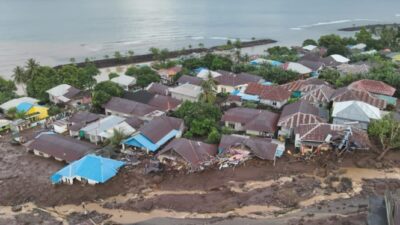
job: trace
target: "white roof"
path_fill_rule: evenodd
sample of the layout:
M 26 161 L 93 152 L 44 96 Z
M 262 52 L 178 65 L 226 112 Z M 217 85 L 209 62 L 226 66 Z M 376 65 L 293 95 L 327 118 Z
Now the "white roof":
M 202 69 L 197 75 L 197 77 L 198 77 L 204 80 L 207 80 L 210 73 L 212 74 L 210 75 L 214 78 L 215 78 L 219 76 L 221 76 L 221 74 L 217 72 L 206 69 Z
M 190 96 L 196 98 L 201 94 L 202 90 L 202 89 L 200 86 L 194 85 L 187 83 L 184 84 L 179 86 L 178 86 L 174 88 L 170 88 L 169 90 L 171 93 L 175 93 L 183 95 Z
M 359 44 L 354 45 L 349 48 L 351 49 L 355 49 L 362 50 L 366 48 L 367 46 L 367 45 L 363 43 L 359 43 Z
M 64 96 L 68 91 L 71 87 L 70 85 L 66 84 L 61 84 L 48 90 L 46 92 L 50 95 L 58 97 L 60 96 Z
M 121 75 L 112 79 L 111 80 L 111 81 L 120 85 L 129 86 L 127 85 L 132 85 L 136 84 L 136 79 L 134 77 L 125 75 Z
M 11 124 L 12 121 L 5 119 L 0 119 L 0 128 Z
M 2 104 L 0 107 L 3 111 L 7 111 L 12 108 L 16 107 L 21 103 L 26 103 L 35 104 L 39 102 L 39 100 L 34 98 L 28 97 L 20 97 L 22 98 L 13 99 Z
M 330 56 L 337 62 L 342 63 L 347 63 L 351 60 L 341 55 L 337 54 L 333 54 L 333 55 Z
M 379 108 L 376 107 L 361 101 L 346 101 L 342 102 L 336 102 L 333 104 L 333 108 L 332 117 L 336 117 L 354 120 L 359 121 L 364 121 L 369 122 L 370 119 L 382 119 L 381 114 Z
M 99 136 L 103 137 L 107 139 L 113 137 L 114 135 L 114 130 L 117 130 L 121 132 L 125 135 L 127 136 L 133 134 L 136 130 L 127 123 L 125 122 L 123 122 L 119 124 L 100 133 Z
M 290 61 L 287 65 L 287 66 L 286 70 L 290 70 L 300 74 L 307 74 L 312 72 L 312 69 L 309 68 L 299 63 L 291 62 Z
M 305 50 L 312 51 L 318 47 L 314 45 L 306 45 L 308 46 L 304 46 L 303 49 Z
M 109 129 L 111 129 L 115 127 L 119 124 L 125 120 L 125 118 L 113 115 L 111 115 L 102 119 L 92 123 L 81 129 L 83 131 L 91 135 L 99 135 L 103 132 Z

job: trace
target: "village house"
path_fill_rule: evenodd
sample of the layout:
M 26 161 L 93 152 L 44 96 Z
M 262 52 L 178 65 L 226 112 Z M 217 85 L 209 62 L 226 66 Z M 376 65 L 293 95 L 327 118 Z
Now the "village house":
M 367 91 L 376 97 L 380 99 L 385 100 L 387 104 L 396 105 L 397 103 L 397 98 L 393 97 L 397 89 L 381 81 L 365 79 L 362 80 L 359 80 L 352 83 L 348 86 L 350 89 Z
M 256 157 L 263 160 L 270 160 L 275 162 L 276 158 L 281 156 L 284 151 L 284 146 L 272 142 L 272 139 L 262 138 L 254 138 L 246 136 L 236 135 L 223 135 L 220 142 L 219 147 L 218 145 L 219 158 L 224 158 L 227 160 L 221 160 L 224 164 L 231 165 L 236 165 L 252 157 Z M 224 165 L 220 166 L 225 167 Z
M 317 123 L 313 124 L 307 124 L 299 125 L 295 130 L 295 147 L 299 149 L 301 153 L 305 153 L 315 151 L 322 151 L 329 150 L 336 146 L 340 145 L 344 139 L 348 138 L 347 143 L 345 142 L 342 144 L 347 144 L 349 149 L 367 150 L 371 145 L 369 140 L 368 135 L 365 131 L 355 128 L 350 128 L 346 125 L 342 125 L 323 123 Z M 349 137 L 346 137 L 346 132 L 349 132 Z
M 15 108 L 22 103 L 28 103 L 34 105 L 40 102 L 39 101 L 39 100 L 34 98 L 28 97 L 20 97 L 22 98 L 18 98 L 10 100 L 0 105 L 0 109 L 5 113 L 9 110 L 13 108 Z
M 171 88 L 169 90 L 171 94 L 171 97 L 177 99 L 181 101 L 185 101 L 196 102 L 198 101 L 202 92 L 202 88 L 199 86 L 187 83 L 173 88 Z
M 86 182 L 91 185 L 94 185 L 100 183 L 104 183 L 116 175 L 119 169 L 125 164 L 124 162 L 98 156 L 93 154 L 89 154 L 65 167 L 52 175 L 50 179 L 53 184 L 66 183 L 72 185 L 75 180 L 82 182 Z
M 25 102 L 22 102 L 24 103 L 20 103 L 17 107 L 16 106 L 17 112 L 24 113 L 25 113 L 25 118 L 23 119 L 33 122 L 40 121 L 45 119 L 48 118 L 48 108 L 44 106 L 37 105 Z
M 217 77 L 222 75 L 218 72 L 209 70 L 209 69 L 204 68 L 200 68 L 195 71 L 198 71 L 196 77 L 197 77 L 203 80 L 208 80 L 209 76 L 210 76 L 215 79 Z
M 68 128 L 70 136 L 75 137 L 79 136 L 79 132 L 81 129 L 89 124 L 94 122 L 100 119 L 101 117 L 101 115 L 92 113 L 85 111 L 81 111 L 74 113 L 71 117 L 67 119 L 68 124 Z
M 175 76 L 182 71 L 182 66 L 178 65 L 170 68 L 164 69 L 162 69 L 158 70 L 158 73 L 161 78 L 161 82 L 165 84 L 171 84 L 173 81 Z
M 180 86 L 187 83 L 194 85 L 201 86 L 201 85 L 203 81 L 202 79 L 194 76 L 184 75 L 182 75 L 177 81 L 178 86 Z
M 218 145 L 208 144 L 200 141 L 196 141 L 183 138 L 178 138 L 173 140 L 157 153 L 157 157 L 159 161 L 168 167 L 171 167 L 176 169 L 187 168 L 191 170 L 200 170 L 209 165 L 210 165 L 213 160 L 217 154 Z
M 155 94 L 166 96 L 170 95 L 169 94 L 169 87 L 165 85 L 158 83 L 156 83 L 152 82 L 152 83 L 148 85 L 145 89 L 147 92 L 157 95 Z
M 171 97 L 172 96 L 168 96 L 156 94 L 151 93 L 145 90 L 138 90 L 140 91 L 130 92 L 125 92 L 122 97 L 122 98 L 141 103 L 154 107 L 158 110 L 165 112 L 171 111 L 176 109 L 181 105 L 182 101 L 179 100 Z
M 277 130 L 277 123 L 279 118 L 278 114 L 264 110 L 255 109 L 247 108 L 232 108 L 225 112 L 220 121 L 224 122 L 225 126 L 230 128 L 236 131 L 242 131 L 249 135 L 268 137 L 274 137 Z
M 260 103 L 266 105 L 279 109 L 284 105 L 287 103 L 291 96 L 291 92 L 290 92 L 283 88 L 279 86 L 272 86 L 264 85 L 256 83 L 250 83 L 245 90 L 244 93 L 248 95 L 256 96 Z
M 306 77 L 312 73 L 313 71 L 309 68 L 299 63 L 293 62 L 287 62 L 282 65 L 282 69 L 286 70 L 287 71 L 292 71 L 296 73 L 297 73 L 303 77 Z
M 373 120 L 377 120 L 382 119 L 380 109 L 364 102 L 358 101 L 345 101 L 343 102 L 335 102 L 333 105 L 333 113 L 332 111 L 333 124 L 351 125 L 351 126 L 359 128 L 365 130 L 367 130 L 369 123 Z
M 363 43 L 359 43 L 355 45 L 348 45 L 347 47 L 351 53 L 355 54 L 359 53 L 364 52 L 367 46 L 367 45 Z
M 376 107 L 382 110 L 386 108 L 387 104 L 386 101 L 381 99 L 374 96 L 368 92 L 360 89 L 354 90 L 356 89 L 351 89 L 348 87 L 344 87 L 336 90 L 335 91 L 331 97 L 331 100 L 334 104 L 335 102 L 354 101 L 361 101 Z
M 337 71 L 343 76 L 348 75 L 365 74 L 369 72 L 370 68 L 370 66 L 364 63 L 360 64 L 342 64 L 338 66 L 337 67 Z
M 342 64 L 346 64 L 350 62 L 350 59 L 347 58 L 341 55 L 337 54 L 332 54 L 334 55 L 331 55 L 322 59 L 322 62 L 324 62 L 325 66 L 330 67 L 336 68 L 338 66 Z
M 131 147 L 137 149 L 142 149 L 148 152 L 155 152 L 162 146 L 172 139 L 181 137 L 184 129 L 184 124 L 183 120 L 176 118 L 164 116 L 156 118 L 140 127 L 137 133 L 133 134 L 131 137 L 123 141 L 122 144 L 124 151 L 127 147 Z
M 81 158 L 97 149 L 95 145 L 72 138 L 49 132 L 45 133 L 41 133 L 32 140 L 26 144 L 27 151 L 32 151 L 35 155 L 40 156 L 47 158 L 53 157 L 59 161 L 64 161 L 70 163 Z
M 327 82 L 323 80 L 316 78 L 313 77 L 302 80 L 303 79 L 294 81 L 285 84 L 279 85 L 282 87 L 291 92 L 293 97 L 301 97 L 303 93 L 304 94 L 313 89 L 317 86 L 322 85 L 330 86 L 331 85 Z
M 49 101 L 55 104 L 60 104 L 64 105 L 68 104 L 72 106 L 76 106 L 79 104 L 81 104 L 81 100 L 83 96 L 81 95 L 82 91 L 70 85 L 66 84 L 61 84 L 57 86 L 50 89 L 46 91 L 49 95 Z
M 318 46 L 312 45 L 305 45 L 307 46 L 303 46 L 302 49 L 309 52 L 313 52 L 318 51 Z
M 109 138 L 109 133 L 113 131 L 115 130 L 113 129 L 118 129 L 125 134 L 129 135 L 130 134 L 134 132 L 134 128 L 133 128 L 128 124 L 125 122 L 126 118 L 113 115 L 111 115 L 89 124 L 81 129 L 79 133 L 79 136 L 88 140 L 93 143 L 97 144 L 104 141 Z
M 336 90 L 331 87 L 323 84 L 323 85 L 312 86 L 315 87 L 311 90 L 307 92 L 302 95 L 301 99 L 305 100 L 317 107 L 322 108 L 327 108 L 329 105 L 331 101 L 331 97 L 335 91 Z
M 123 89 L 127 91 L 136 84 L 136 78 L 132 76 L 129 76 L 121 74 L 121 75 L 118 76 L 111 79 L 110 81 L 117 84 L 119 86 Z
M 252 65 L 255 66 L 266 65 L 270 65 L 276 67 L 281 67 L 283 63 L 275 60 L 270 60 L 262 58 L 258 58 L 254 59 L 249 62 L 251 66 Z
M 217 93 L 231 93 L 236 90 L 244 90 L 250 82 L 251 83 L 260 83 L 264 81 L 261 77 L 254 75 L 246 73 L 244 73 L 236 74 L 224 71 L 217 71 L 222 75 L 217 77 L 216 76 L 215 80 L 217 84 Z
M 325 68 L 325 64 L 323 62 L 319 61 L 311 61 L 313 60 L 301 59 L 303 60 L 299 60 L 298 63 L 306 67 L 311 69 L 312 71 L 311 75 L 314 77 L 319 75 L 320 71 L 324 69 Z
M 5 119 L 0 117 L 0 132 L 6 132 L 10 130 L 12 121 Z
M 289 104 L 284 107 L 282 112 L 278 121 L 278 127 L 281 128 L 278 134 L 281 138 L 288 138 L 292 137 L 295 128 L 302 124 L 308 124 L 326 122 L 327 119 L 321 118 L 320 111 L 318 108 L 304 100 L 299 100 L 299 101 Z
M 142 120 L 151 120 L 155 117 L 163 115 L 164 113 L 157 108 L 153 106 L 130 100 L 117 97 L 112 97 L 110 101 L 109 101 L 103 106 L 105 110 L 106 115 L 112 115 L 125 117 L 129 118 L 130 117 L 136 117 Z

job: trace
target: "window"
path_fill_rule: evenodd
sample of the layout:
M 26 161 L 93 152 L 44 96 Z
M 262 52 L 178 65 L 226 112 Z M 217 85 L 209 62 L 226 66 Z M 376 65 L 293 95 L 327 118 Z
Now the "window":
M 274 100 L 272 103 L 273 106 L 276 106 L 277 104 L 276 100 L 275 102 Z
M 235 124 L 231 123 L 229 123 L 228 126 L 229 128 L 234 129 L 235 129 Z
M 221 90 L 224 94 L 226 92 L 226 88 L 221 88 Z

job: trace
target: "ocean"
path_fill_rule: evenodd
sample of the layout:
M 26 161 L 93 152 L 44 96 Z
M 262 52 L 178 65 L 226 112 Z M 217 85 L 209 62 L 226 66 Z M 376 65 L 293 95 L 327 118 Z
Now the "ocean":
M 0 73 L 4 77 L 9 78 L 14 67 L 23 64 L 29 58 L 34 58 L 44 65 L 56 65 L 69 62 L 70 57 L 79 61 L 85 58 L 100 59 L 107 55 L 112 56 L 115 51 L 126 52 L 131 49 L 137 54 L 147 53 L 150 47 L 177 49 L 191 45 L 196 48 L 199 43 L 209 46 L 225 43 L 229 39 L 251 40 L 253 37 L 259 39 L 268 38 L 276 40 L 283 45 L 299 45 L 305 38 L 317 38 L 323 34 L 336 33 L 343 35 L 350 33 L 338 32 L 338 28 L 367 24 L 400 22 L 400 0 L 248 0 L 244 1 L 234 0 L 90 0 L 0 0 Z

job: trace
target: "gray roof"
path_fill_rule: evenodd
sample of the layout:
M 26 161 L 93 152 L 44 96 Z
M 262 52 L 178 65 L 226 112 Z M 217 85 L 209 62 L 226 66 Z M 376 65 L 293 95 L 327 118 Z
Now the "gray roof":
M 138 102 L 125 99 L 116 97 L 113 97 L 111 100 L 104 105 L 104 108 L 113 111 L 140 117 L 148 114 L 157 110 L 158 109 L 154 107 L 149 105 Z
M 203 80 L 200 78 L 192 76 L 186 75 L 182 75 L 177 81 L 178 84 L 183 84 L 187 83 L 200 86 L 202 84 Z
M 184 123 L 182 119 L 175 118 L 173 117 L 162 116 L 160 117 L 154 118 L 154 119 L 142 126 L 139 130 L 141 133 L 154 143 L 156 143 L 173 130 L 180 130 L 180 129 L 183 124 Z
M 100 133 L 112 128 L 116 126 L 125 120 L 125 118 L 117 116 L 111 115 L 109 116 L 104 118 L 98 121 L 94 122 L 83 128 L 81 130 L 91 135 L 99 135 Z

